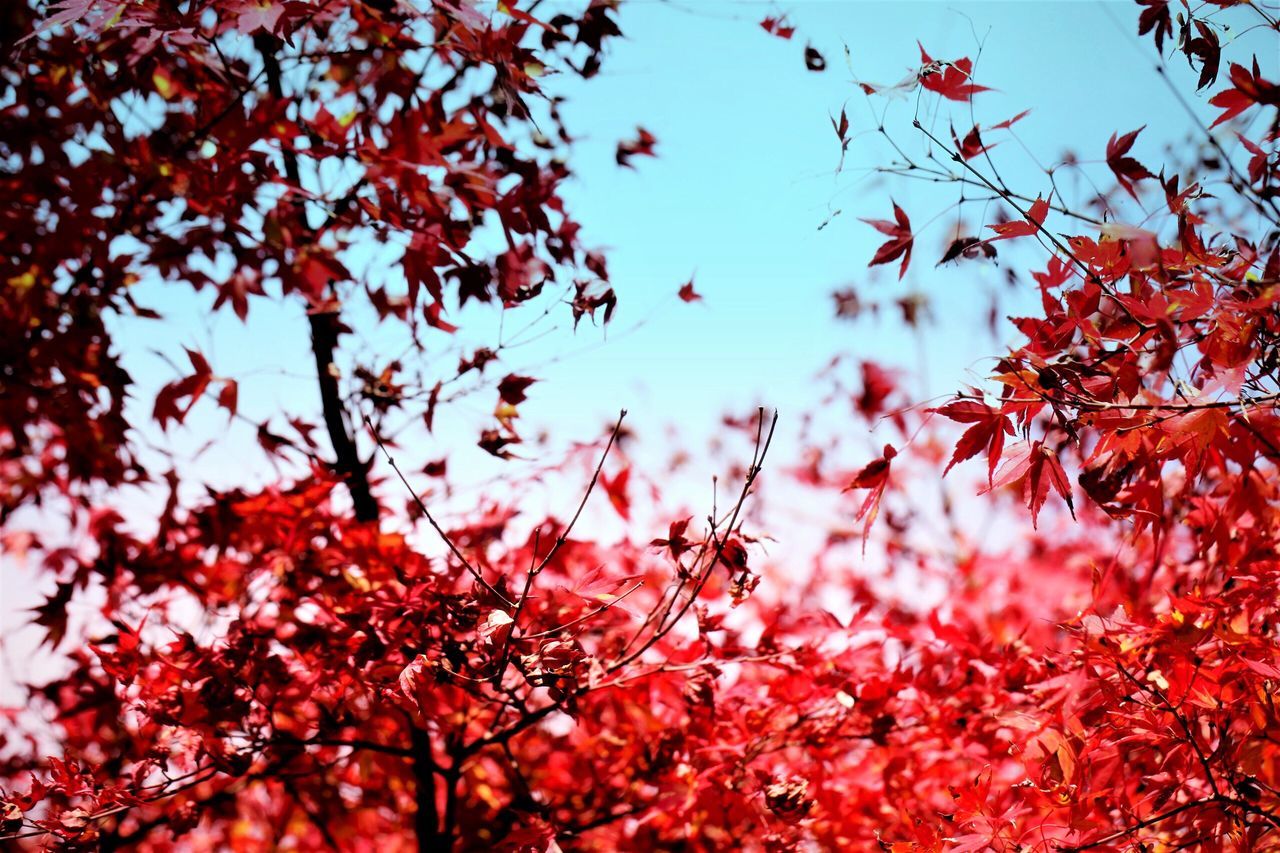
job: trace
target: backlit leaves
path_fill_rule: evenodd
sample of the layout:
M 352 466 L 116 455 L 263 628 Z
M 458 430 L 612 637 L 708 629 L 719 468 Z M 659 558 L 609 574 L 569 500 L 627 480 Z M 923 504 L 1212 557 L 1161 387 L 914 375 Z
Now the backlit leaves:
M 1038 517 L 1051 489 L 1063 499 L 1074 517 L 1074 506 L 1070 483 L 1056 454 L 1039 441 L 1019 444 L 1010 452 L 1006 460 L 984 491 L 1009 486 L 1019 487 L 1025 503 L 1030 510 L 1034 527 L 1038 522 Z
M 553 68 L 593 77 L 616 24 L 609 0 L 539 22 L 530 3 L 197 3 L 101 5 L 117 22 L 74 4 L 15 6 L 19 28 L 71 14 L 17 48 L 9 139 L 40 145 L 46 159 L 14 155 L 6 236 L 19 253 L 0 290 L 6 377 L 0 400 L 0 521 L 6 558 L 26 559 L 46 597 L 32 616 L 67 663 L 1 716 L 7 738 L 0 829 L 39 846 L 342 847 L 413 848 L 416 818 L 439 818 L 427 846 L 546 850 L 563 841 L 608 850 L 710 847 L 930 850 L 1273 847 L 1280 780 L 1274 758 L 1277 600 L 1276 355 L 1273 126 L 1262 122 L 1236 150 L 1250 185 L 1201 152 L 1163 164 L 1162 199 L 1132 217 L 1106 208 L 1151 175 L 1131 153 L 1139 131 L 1116 132 L 1081 190 L 1057 174 L 1054 196 L 1027 205 L 1015 183 L 993 204 L 1029 212 L 980 240 L 958 216 L 943 261 L 993 257 L 995 239 L 1041 235 L 1000 254 L 1021 315 L 993 329 L 1011 346 L 971 366 L 986 382 L 927 411 L 911 378 L 861 352 L 831 361 L 821 411 L 797 413 L 786 465 L 759 475 L 760 418 L 731 414 L 713 449 L 670 440 L 670 460 L 602 459 L 580 522 L 569 528 L 577 497 L 551 518 L 529 500 L 582 473 L 580 452 L 514 467 L 474 489 L 455 489 L 480 452 L 459 409 L 423 427 L 474 388 L 499 403 L 478 443 L 504 459 L 517 448 L 516 416 L 535 380 L 513 365 L 506 342 L 440 334 L 481 308 L 521 311 L 540 296 L 603 323 L 616 309 L 605 257 L 581 246 L 558 193 L 571 134 L 557 124 Z M 220 433 L 227 420 L 189 416 L 200 398 L 219 404 L 272 458 L 266 469 L 204 449 L 189 470 L 146 420 L 103 315 L 153 316 L 131 300 L 138 274 L 215 290 L 214 311 L 241 317 L 285 291 L 298 321 L 270 333 L 330 336 L 335 355 L 318 366 L 342 405 L 236 414 L 256 374 L 225 379 L 193 349 L 155 400 L 155 419 Z M 849 323 L 902 318 L 927 340 L 931 292 L 862 292 L 839 289 L 835 308 Z M 286 154 L 341 158 L 349 145 L 366 181 L 351 197 L 321 198 L 282 171 Z M 970 61 L 938 62 L 923 54 L 924 67 L 884 93 L 930 92 L 929 111 L 973 98 Z M 120 85 L 157 94 L 162 130 L 122 141 L 105 111 Z M 743 439 L 756 449 L 718 477 L 708 507 L 685 509 L 679 477 Z M 1214 97 L 1226 120 L 1276 100 L 1257 70 L 1232 65 L 1232 88 Z M 988 128 L 955 116 L 953 168 L 990 169 L 982 150 L 1023 114 Z M 873 263 L 909 265 L 914 227 L 895 203 Z M 408 250 L 387 279 L 352 261 L 365 232 Z M 1132 11 L 1159 45 L 1170 30 L 1168 4 L 1148 0 Z M 251 76 L 274 47 L 288 69 L 279 98 Z M 56 141 L 99 126 L 83 167 L 68 167 Z M 105 190 L 117 203 L 111 228 L 145 246 L 145 255 L 100 240 Z M 408 494 L 371 453 L 375 434 L 407 462 Z M 376 422 L 335 465 L 337 422 Z M 367 331 L 429 345 L 369 356 Z M 183 143 L 222 104 L 232 105 L 208 145 Z M 377 519 L 354 516 L 351 485 L 367 479 Z M 353 110 L 318 110 L 310 72 Z M 31 715 L 56 723 L 54 748 L 24 734 Z M 896 434 L 866 465 L 865 426 Z M 986 270 L 958 268 L 944 284 L 978 288 Z M 983 501 L 950 469 L 973 458 Z M 426 54 L 440 58 L 416 93 L 409 73 Z M 843 148 L 852 137 L 844 109 L 830 119 Z M 1050 202 L 1059 213 L 1068 233 L 1044 232 Z M 727 494 L 768 495 L 744 512 Z M 825 512 L 847 487 L 853 512 Z M 156 218 L 179 197 L 189 217 Z M 198 482 L 211 459 L 224 486 Z M 692 279 L 671 296 L 697 301 Z M 1214 57 L 1193 43 L 1198 71 Z
M 944 476 L 956 464 L 983 453 L 988 457 L 988 482 L 992 482 L 995 470 L 1000 462 L 1006 437 L 1015 434 L 1011 420 L 998 408 L 977 400 L 961 399 L 932 410 L 960 424 L 970 424 L 957 443 L 953 454 L 943 472 Z

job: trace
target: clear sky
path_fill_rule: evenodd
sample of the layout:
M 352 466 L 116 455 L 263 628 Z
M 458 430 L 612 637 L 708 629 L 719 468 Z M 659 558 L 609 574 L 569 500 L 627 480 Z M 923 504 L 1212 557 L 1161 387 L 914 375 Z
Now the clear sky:
M 812 400 L 812 376 L 838 349 L 916 367 L 915 343 L 895 324 L 833 322 L 831 291 L 850 284 L 874 300 L 923 289 L 935 301 L 938 324 L 928 330 L 927 377 L 921 397 L 946 392 L 988 366 L 976 360 L 999 350 L 981 330 L 987 309 L 982 281 L 1000 281 L 1004 270 L 978 264 L 934 270 L 955 215 L 922 226 L 956 199 L 956 188 L 878 179 L 864 167 L 886 162 L 892 153 L 873 132 L 875 115 L 852 81 L 842 53 L 846 44 L 859 79 L 894 84 L 919 63 L 918 38 L 935 58 L 973 57 L 984 43 L 974 76 L 995 90 L 975 98 L 976 121 L 991 125 L 1032 107 L 1033 113 L 1014 127 L 1021 142 L 1004 141 L 991 153 L 1010 185 L 1033 196 L 1050 188 L 1029 154 L 1050 165 L 1071 148 L 1084 160 L 1102 161 L 1108 136 L 1147 125 L 1133 153 L 1156 168 L 1165 144 L 1183 144 L 1191 128 L 1186 115 L 1155 72 L 1153 45 L 1136 39 L 1137 6 L 1129 2 L 866 3 L 639 2 L 625 3 L 620 19 L 628 40 L 617 45 L 600 78 L 568 88 L 567 120 L 588 135 L 576 153 L 579 179 L 570 192 L 588 239 L 611 247 L 610 268 L 622 302 L 609 344 L 586 359 L 567 359 L 532 396 L 526 416 L 560 423 L 583 415 L 590 424 L 626 405 L 640 423 L 676 421 L 701 438 L 724 408 L 741 410 L 758 401 L 794 413 Z M 872 274 L 865 265 L 883 238 L 857 218 L 889 216 L 889 195 L 909 210 L 919 232 L 916 262 L 904 283 L 886 266 Z M 658 137 L 658 159 L 637 159 L 637 172 L 615 168 L 613 142 L 630 134 L 638 123 Z M 910 128 L 915 99 L 891 104 L 885 126 L 908 152 L 922 152 L 924 140 Z M 855 139 L 842 174 L 836 175 L 839 147 L 828 118 L 846 103 Z M 790 42 L 771 37 L 758 26 L 761 17 L 785 13 L 798 32 Z M 704 302 L 686 306 L 673 299 L 676 288 L 693 273 Z M 809 40 L 829 61 L 825 74 L 806 71 L 801 52 Z M 1280 63 L 1273 45 L 1255 45 L 1264 63 Z M 1194 79 L 1179 56 L 1171 68 L 1181 83 Z M 965 216 L 976 230 L 985 211 L 971 204 Z M 934 132 L 947 134 L 947 113 L 932 116 Z M 1212 115 L 1205 92 L 1196 105 L 1203 115 Z M 621 335 L 633 322 L 652 317 L 643 328 Z M 968 111 L 953 109 L 960 134 Z M 842 212 L 819 230 L 834 209 Z

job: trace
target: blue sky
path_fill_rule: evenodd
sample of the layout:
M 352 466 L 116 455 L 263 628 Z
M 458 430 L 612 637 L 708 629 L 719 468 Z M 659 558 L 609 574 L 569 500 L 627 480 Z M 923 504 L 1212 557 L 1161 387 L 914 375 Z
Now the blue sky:
M 917 386 L 923 397 L 948 391 L 986 367 L 979 359 L 999 349 L 980 329 L 987 309 L 982 281 L 999 280 L 1004 271 L 979 264 L 932 270 L 949 236 L 950 215 L 924 230 L 919 226 L 953 202 L 957 191 L 895 179 L 888 184 L 863 170 L 892 154 L 873 133 L 856 138 L 842 174 L 835 174 L 839 150 L 828 116 L 846 104 L 854 134 L 875 128 L 868 102 L 853 86 L 842 55 L 846 43 L 859 78 L 892 84 L 919 63 L 918 38 L 935 58 L 973 57 L 984 42 L 975 78 L 996 90 L 975 98 L 975 118 L 988 126 L 1030 107 L 1034 112 L 1014 128 L 1025 149 L 1008 139 L 992 152 L 1009 184 L 1033 196 L 1050 188 L 1027 151 L 1048 165 L 1072 148 L 1084 159 L 1101 160 L 1109 135 L 1147 125 L 1133 153 L 1157 169 L 1164 144 L 1181 144 L 1189 132 L 1188 118 L 1155 73 L 1151 40 L 1136 41 L 1136 5 L 1125 2 L 874 3 L 844 2 L 778 4 L 640 2 L 625 5 L 620 18 L 628 40 L 616 47 L 600 78 L 570 88 L 566 118 L 589 135 L 577 152 L 578 179 L 570 193 L 588 239 L 610 246 L 611 272 L 623 302 L 609 344 L 588 360 L 567 361 L 533 399 L 527 416 L 629 406 L 643 419 L 683 421 L 694 435 L 711 428 L 721 410 L 762 402 L 793 412 L 811 402 L 811 377 L 838 349 L 915 367 L 915 343 L 893 323 L 833 323 L 831 291 L 850 285 L 875 299 L 924 289 L 935 302 L 939 323 L 927 331 L 928 382 Z M 890 215 L 890 195 L 906 208 L 921 231 L 913 270 L 902 284 L 884 267 L 872 274 L 865 266 L 882 238 L 857 218 Z M 637 160 L 638 172 L 613 167 L 612 144 L 640 123 L 659 137 L 658 159 Z M 890 105 L 885 126 L 909 153 L 923 150 L 923 140 L 910 127 L 915 98 Z M 799 30 L 791 42 L 771 37 L 757 26 L 762 16 L 784 13 Z M 693 273 L 706 302 L 687 306 L 671 300 L 676 288 Z M 828 58 L 827 72 L 806 71 L 801 52 L 809 40 Z M 1193 80 L 1180 56 L 1171 65 L 1176 80 Z M 617 334 L 638 318 L 654 318 L 630 335 Z M 984 211 L 973 205 L 965 214 L 976 229 Z M 946 135 L 946 112 L 935 116 L 934 131 Z M 968 109 L 953 108 L 962 135 Z M 819 232 L 834 208 L 843 211 Z

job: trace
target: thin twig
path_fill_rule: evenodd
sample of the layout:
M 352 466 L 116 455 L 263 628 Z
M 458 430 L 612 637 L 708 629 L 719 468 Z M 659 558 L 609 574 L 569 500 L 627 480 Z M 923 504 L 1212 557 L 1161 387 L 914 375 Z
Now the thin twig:
M 493 683 L 499 687 L 508 665 L 508 652 L 522 611 L 529 596 L 534 580 L 548 565 L 559 549 L 564 545 L 582 513 L 595 487 L 610 452 L 616 441 L 627 413 L 624 408 L 620 413 L 575 513 L 546 554 L 529 569 L 524 589 L 516 605 L 512 618 L 511 629 L 508 633 L 501 653 L 498 658 L 498 668 L 493 677 Z M 540 531 L 536 531 L 533 546 L 533 555 L 536 560 Z M 522 635 L 521 640 L 530 638 Z
M 388 463 L 412 497 L 417 507 L 454 556 L 461 564 L 485 590 L 510 607 L 514 604 L 487 581 L 479 571 L 462 553 L 458 547 L 435 519 L 422 499 L 413 488 L 406 478 L 383 442 L 368 415 L 362 413 L 362 417 L 375 443 L 382 452 Z
M 618 418 L 612 430 L 606 446 L 594 471 L 591 479 L 574 514 L 565 528 L 559 535 L 547 554 L 543 557 L 534 573 L 539 573 L 548 565 L 560 548 L 564 545 L 582 513 L 598 480 L 606 460 L 619 435 L 623 421 L 627 414 L 625 409 L 620 411 Z
M 1011 194 L 999 187 L 969 163 L 957 152 L 953 151 L 926 128 L 916 118 L 912 125 L 941 148 L 950 152 L 953 160 L 971 173 L 989 189 L 998 195 L 1027 221 L 1034 225 L 1037 231 L 1050 241 L 1055 248 L 1071 261 L 1081 271 L 1085 278 L 1098 286 L 1110 297 L 1133 322 L 1143 329 L 1150 328 L 1149 324 L 1141 322 L 1118 297 L 1113 288 L 1107 284 L 1094 272 L 1054 234 L 1041 223 L 1033 221 L 1025 210 L 1012 199 Z

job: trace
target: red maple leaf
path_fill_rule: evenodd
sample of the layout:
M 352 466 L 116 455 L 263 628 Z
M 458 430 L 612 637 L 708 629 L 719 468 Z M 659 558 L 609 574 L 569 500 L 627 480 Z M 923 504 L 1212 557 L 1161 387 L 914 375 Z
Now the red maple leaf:
M 1038 197 L 1026 213 L 1025 220 L 990 225 L 988 227 L 995 231 L 998 236 L 989 238 L 988 242 L 993 242 L 1004 239 L 1035 235 L 1046 219 L 1049 207 L 1048 200 Z
M 657 141 L 656 137 L 642 127 L 638 127 L 636 137 L 628 140 L 623 140 L 618 143 L 615 158 L 618 165 L 629 168 L 635 168 L 630 161 L 632 157 L 639 156 L 656 157 L 654 147 Z
M 285 10 L 285 4 L 280 0 L 250 0 L 241 6 L 237 14 L 237 29 L 242 34 L 248 35 L 261 30 L 271 34 L 275 32 L 280 18 Z
M 889 481 L 891 462 L 898 454 L 892 445 L 886 444 L 883 450 L 883 455 L 869 463 L 861 470 L 845 490 L 864 489 L 870 490 L 857 511 L 856 519 L 863 521 L 862 539 L 864 552 L 871 527 L 877 517 L 880 503 Z
M 989 91 L 988 87 L 978 85 L 972 82 L 973 63 L 969 58 L 962 58 L 951 62 L 934 60 L 918 41 L 922 64 L 917 74 L 918 80 L 925 89 L 935 92 L 950 100 L 969 102 L 974 94 L 984 91 Z
M 910 220 L 906 214 L 895 202 L 892 201 L 895 221 L 864 219 L 860 220 L 875 228 L 879 232 L 890 237 L 877 251 L 867 266 L 872 266 L 889 263 L 898 258 L 902 258 L 899 274 L 900 281 L 904 276 L 909 264 L 913 242 Z
M 1063 498 L 1074 518 L 1074 509 L 1070 483 L 1055 453 L 1039 441 L 1022 444 L 1014 451 L 988 486 L 981 489 L 983 493 L 1005 486 L 1021 483 L 1024 503 L 1031 509 L 1033 528 L 1037 526 L 1039 512 L 1045 503 L 1050 487 Z
M 1168 0 L 1136 0 L 1140 5 L 1145 6 L 1139 17 L 1139 27 L 1138 32 L 1140 36 L 1154 30 L 1154 38 L 1158 51 L 1163 52 L 1163 41 L 1165 37 L 1173 34 L 1173 26 L 1168 6 Z
M 691 547 L 691 542 L 684 536 L 692 517 L 686 517 L 670 523 L 667 539 L 655 538 L 650 542 L 650 546 L 668 549 L 673 558 L 677 559 Z
M 961 399 L 928 411 L 938 413 L 958 423 L 972 424 L 961 437 L 949 462 L 944 470 L 944 477 L 956 463 L 972 458 L 985 449 L 988 457 L 988 481 L 991 482 L 1003 451 L 1005 436 L 1015 434 L 1010 419 L 998 409 L 976 400 Z
M 787 40 L 791 39 L 795 31 L 795 27 L 789 24 L 785 15 L 776 18 L 767 15 L 760 23 L 760 26 L 768 33 Z
M 153 410 L 153 416 L 163 429 L 167 428 L 169 421 L 175 421 L 180 424 L 203 394 L 213 378 L 212 370 L 207 360 L 199 352 L 188 349 L 187 354 L 195 372 L 191 375 L 164 386 L 156 397 Z M 220 395 L 219 403 L 234 411 L 234 396 L 225 399 Z M 224 386 L 223 395 L 227 393 Z
M 1106 147 L 1106 163 L 1115 175 L 1120 186 L 1136 200 L 1137 198 L 1133 183 L 1140 180 L 1154 178 L 1153 174 L 1137 160 L 1126 155 L 1145 126 L 1120 136 L 1113 134 Z
M 995 145 L 984 145 L 981 138 L 979 126 L 974 125 L 961 141 L 956 133 L 954 127 L 950 129 L 956 152 L 966 161 L 978 156 L 989 150 Z
M 610 476 L 604 472 L 600 474 L 600 483 L 613 507 L 623 519 L 630 519 L 630 501 L 628 491 L 629 479 L 631 471 L 630 467 L 624 467 L 616 475 Z
M 1233 118 L 1255 105 L 1267 105 L 1280 108 L 1280 86 L 1261 77 L 1259 67 L 1255 56 L 1252 71 L 1239 64 L 1233 63 L 1229 72 L 1233 87 L 1219 93 L 1209 100 L 1211 105 L 1221 108 L 1224 112 L 1209 127 L 1215 127 Z
M 1031 110 L 1029 109 L 1021 112 L 1013 117 L 992 126 L 991 129 L 1009 129 L 1013 125 L 1030 114 Z
M 937 266 L 962 258 L 969 259 L 981 257 L 994 260 L 997 256 L 997 250 L 988 242 L 972 236 L 963 236 L 955 239 L 948 247 Z
M 514 406 L 526 400 L 526 390 L 537 381 L 535 378 L 513 374 L 509 374 L 502 379 L 497 386 L 500 398 L 504 403 Z

